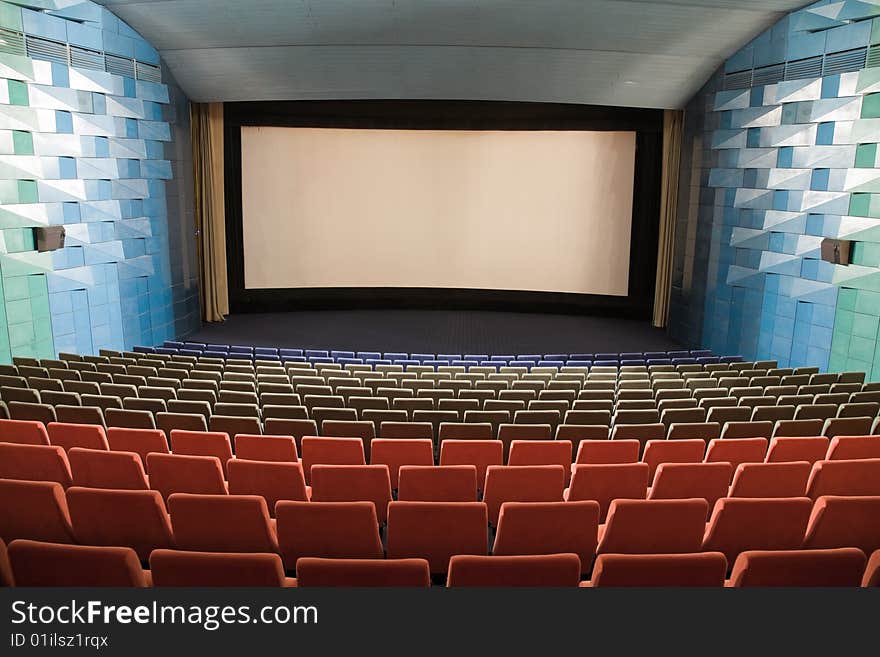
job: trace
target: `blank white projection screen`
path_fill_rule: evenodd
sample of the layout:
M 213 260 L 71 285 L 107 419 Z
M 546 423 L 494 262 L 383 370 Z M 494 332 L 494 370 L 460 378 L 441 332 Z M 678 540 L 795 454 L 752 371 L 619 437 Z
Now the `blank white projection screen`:
M 241 130 L 243 231 L 246 288 L 415 287 L 546 291 L 627 296 L 635 152 L 635 132 L 377 130 L 246 127 Z

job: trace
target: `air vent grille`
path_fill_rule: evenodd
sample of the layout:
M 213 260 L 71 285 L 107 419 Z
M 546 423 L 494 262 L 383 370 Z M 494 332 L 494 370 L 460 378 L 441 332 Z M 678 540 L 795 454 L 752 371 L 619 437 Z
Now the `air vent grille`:
M 823 75 L 831 75 L 848 72 L 858 71 L 865 67 L 867 51 L 866 47 L 835 53 L 826 54 L 823 70 Z
M 24 36 L 22 33 L 0 27 L 0 52 L 8 54 L 22 55 L 26 55 L 26 50 Z
M 785 69 L 784 63 L 755 69 L 754 68 L 753 75 L 752 85 L 757 86 L 774 84 L 784 79 Z
M 70 65 L 75 67 L 87 69 L 105 71 L 105 66 L 104 55 L 102 52 L 75 46 L 70 46 Z
M 68 61 L 68 55 L 67 44 L 35 36 L 27 35 L 26 38 L 27 56 L 33 59 L 48 61 L 67 65 Z
M 150 82 L 159 83 L 161 82 L 161 69 L 157 66 L 137 61 L 136 64 L 136 76 L 138 80 L 142 80 Z
M 866 64 L 867 67 L 875 67 L 880 66 L 880 45 L 874 45 L 869 48 L 867 55 Z
M 115 55 L 105 54 L 106 70 L 111 73 L 132 78 L 135 78 L 135 69 L 134 60 L 128 58 L 120 57 Z
M 727 74 L 724 79 L 724 90 L 732 90 L 749 88 L 751 85 L 751 70 Z
M 788 62 L 786 65 L 785 76 L 785 80 L 792 80 L 812 78 L 819 78 L 822 74 L 822 70 L 823 56 L 809 58 Z

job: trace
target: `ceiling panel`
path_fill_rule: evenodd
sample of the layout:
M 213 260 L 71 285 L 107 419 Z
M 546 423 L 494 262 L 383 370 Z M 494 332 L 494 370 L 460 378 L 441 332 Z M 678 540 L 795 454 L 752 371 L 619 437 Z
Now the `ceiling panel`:
M 159 49 L 185 91 L 196 101 L 321 98 L 494 98 L 651 107 L 682 106 L 724 59 L 787 12 L 804 4 L 801 0 L 679 0 L 657 1 L 603 0 L 292 0 L 99 0 Z

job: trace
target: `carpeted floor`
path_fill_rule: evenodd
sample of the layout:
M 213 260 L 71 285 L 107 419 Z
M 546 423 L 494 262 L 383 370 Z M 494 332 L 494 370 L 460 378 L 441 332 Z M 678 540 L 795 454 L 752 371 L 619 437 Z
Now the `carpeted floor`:
M 443 353 L 475 353 L 500 354 L 645 351 L 671 349 L 679 346 L 663 330 L 652 328 L 650 322 L 586 316 L 472 311 L 387 310 L 354 310 L 350 311 L 320 311 L 232 315 L 225 322 L 207 324 L 187 339 L 210 343 L 333 349 Z

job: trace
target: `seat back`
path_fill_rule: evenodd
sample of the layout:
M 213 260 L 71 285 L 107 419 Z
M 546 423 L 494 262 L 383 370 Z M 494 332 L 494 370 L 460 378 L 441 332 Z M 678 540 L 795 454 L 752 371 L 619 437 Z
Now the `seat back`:
M 840 548 L 825 550 L 778 550 L 766 551 L 760 550 L 742 552 L 734 563 L 728 585 L 737 587 L 752 586 L 816 587 L 821 586 L 846 587 L 855 587 L 859 586 L 866 563 L 866 555 L 856 548 Z
M 211 456 L 219 458 L 225 477 L 227 473 L 226 464 L 233 456 L 229 435 L 221 432 L 211 432 L 189 431 L 174 428 L 170 433 L 171 452 L 175 454 L 195 456 Z
M 276 506 L 278 542 L 286 570 L 296 570 L 298 561 L 302 557 L 350 558 L 355 559 L 383 559 L 383 553 L 375 507 L 372 502 L 326 502 L 319 504 L 295 501 L 279 501 Z
M 103 426 L 87 424 L 62 423 L 57 422 L 48 424 L 47 428 L 50 443 L 61 447 L 68 452 L 73 448 L 78 447 L 96 450 L 109 450 L 109 446 Z
M 237 459 L 256 461 L 285 462 L 298 462 L 298 452 L 295 440 L 292 436 L 281 436 L 240 434 L 235 437 L 235 454 Z
M 597 557 L 592 573 L 591 587 L 615 586 L 624 587 L 723 587 L 727 568 L 727 561 L 721 552 L 703 552 L 688 554 L 602 554 Z
M 493 550 L 493 555 L 518 555 L 563 553 L 568 552 L 577 554 L 584 573 L 589 573 L 595 553 L 599 520 L 599 504 L 594 501 L 577 501 L 573 502 L 507 502 L 502 505 Z
M 823 548 L 856 547 L 869 554 L 880 548 L 880 496 L 845 496 L 823 495 L 815 501 L 803 542 L 803 548 Z
M 485 486 L 486 473 L 489 467 L 495 465 L 500 465 L 504 464 L 503 445 L 500 440 L 445 440 L 441 443 L 440 458 L 440 465 L 472 465 L 476 467 L 478 489 L 483 490 Z
M 149 485 L 139 456 L 134 453 L 88 449 L 76 447 L 69 451 L 68 456 L 72 472 L 73 485 L 97 488 L 137 490 L 149 490 Z
M 317 502 L 369 501 L 375 504 L 378 522 L 383 525 L 387 517 L 387 505 L 392 499 L 390 478 L 387 465 L 327 465 L 321 464 L 312 466 L 312 501 Z
M 0 419 L 0 442 L 34 445 L 49 445 L 50 441 L 46 426 L 41 422 L 33 420 L 24 420 Z
M 803 496 L 806 490 L 807 481 L 810 475 L 811 465 L 804 461 L 768 463 L 745 463 L 737 466 L 729 492 L 729 497 L 796 497 Z
M 318 464 L 353 465 L 365 465 L 363 442 L 358 438 L 331 438 L 303 436 L 302 441 L 302 462 L 306 483 L 311 484 L 311 470 L 313 465 Z
M 521 556 L 491 556 L 457 555 L 452 557 L 449 564 L 447 586 L 452 587 L 577 587 L 580 580 L 581 565 L 576 553 Z
M 801 545 L 812 506 L 812 501 L 805 497 L 777 498 L 738 498 L 726 497 L 716 502 L 703 542 L 703 551 L 716 551 L 724 553 L 731 567 L 741 552 L 749 550 L 797 549 Z
M 768 444 L 767 438 L 729 438 L 713 440 L 709 443 L 704 460 L 708 462 L 728 462 L 735 468 L 742 463 L 762 463 L 766 455 Z
M 712 463 L 665 463 L 658 466 L 647 499 L 673 499 L 704 498 L 708 503 L 708 509 L 712 509 L 717 499 L 726 496 L 733 472 L 732 466 L 726 462 L 716 462 Z
M 151 488 L 160 492 L 166 500 L 173 493 L 215 494 L 226 494 L 227 490 L 220 461 L 215 457 L 151 453 L 147 457 L 147 466 Z
M 841 460 L 874 459 L 880 458 L 880 436 L 835 436 L 831 441 L 825 459 L 828 460 Z
M 649 466 L 644 463 L 626 463 L 624 464 L 578 464 L 574 466 L 571 484 L 567 491 L 566 498 L 568 502 L 583 500 L 593 500 L 599 504 L 599 521 L 604 522 L 612 501 L 616 499 L 645 499 L 649 480 Z
M 676 439 L 674 440 L 651 440 L 647 442 L 642 460 L 650 466 L 650 478 L 653 479 L 660 464 L 667 463 L 699 463 L 703 461 L 707 443 L 701 439 Z
M 175 543 L 170 520 L 161 495 L 154 490 L 112 490 L 74 486 L 67 490 L 67 500 L 76 541 L 82 544 L 102 546 L 124 546 L 134 549 L 142 561 L 146 561 L 153 549 L 174 547 Z
M 210 495 L 175 493 L 168 498 L 168 507 L 177 546 L 184 549 L 223 552 L 278 552 L 277 540 L 271 524 L 265 499 L 255 495 Z
M 57 544 L 18 539 L 9 545 L 8 552 L 14 578 L 17 586 L 34 587 L 147 587 L 147 582 L 135 551 L 125 547 L 101 547 Z
M 564 480 L 564 468 L 559 465 L 540 466 L 488 466 L 483 500 L 487 505 L 490 523 L 494 526 L 497 522 L 502 503 L 510 501 L 533 502 L 554 502 L 563 500 Z
M 652 554 L 665 553 L 686 553 L 700 551 L 709 504 L 702 498 L 671 500 L 632 500 L 620 499 L 612 501 L 603 533 L 597 549 L 597 554 L 608 553 Z
M 65 488 L 71 485 L 71 475 L 67 456 L 61 447 L 46 445 L 0 443 L 0 479 L 14 479 L 34 481 L 54 481 L 60 483 Z
M 148 472 L 149 468 L 147 456 L 151 453 L 169 454 L 169 445 L 164 433 L 160 430 L 154 429 L 146 429 L 111 427 L 107 429 L 107 438 L 109 446 L 112 451 L 133 452 L 139 455 Z
M 0 479 L 0 500 L 4 500 L 0 508 L 0 536 L 7 542 L 20 538 L 61 543 L 75 543 L 68 507 L 61 484 L 47 481 L 31 481 Z
M 430 586 L 430 574 L 428 561 L 421 559 L 396 559 L 378 560 L 356 559 L 328 559 L 305 557 L 299 560 L 297 567 L 297 586 L 302 587 L 422 587 L 426 588 Z
M 370 460 L 371 464 L 378 465 L 387 465 L 389 472 L 392 489 L 397 489 L 399 480 L 399 470 L 402 465 L 418 465 L 431 466 L 434 462 L 433 442 L 428 439 L 375 439 L 372 444 L 372 450 Z
M 228 553 L 156 549 L 149 557 L 153 586 L 198 587 L 276 587 L 285 585 L 284 569 L 280 558 L 277 554 L 259 553 Z
M 880 495 L 880 458 L 876 459 L 842 460 L 829 461 L 825 460 L 817 461 L 814 465 L 807 484 L 807 495 L 815 500 L 822 495 L 841 495 L 876 496 Z
M 387 539 L 387 555 L 388 559 L 409 558 L 427 558 L 432 573 L 441 574 L 447 571 L 449 560 L 453 555 L 464 554 L 486 555 L 488 534 L 487 525 L 487 506 L 481 502 L 418 502 L 397 501 L 389 503 Z
M 472 465 L 448 465 L 434 466 L 404 465 L 399 468 L 398 499 L 404 501 L 468 502 L 477 500 L 477 468 Z
M 233 495 L 258 495 L 265 499 L 270 515 L 274 517 L 277 500 L 309 501 L 301 464 L 298 462 L 256 461 L 237 458 L 228 461 L 228 483 L 229 493 Z
M 611 464 L 634 463 L 638 461 L 641 448 L 641 443 L 637 440 L 616 440 L 612 441 L 600 439 L 596 440 L 581 440 L 579 444 L 575 464 Z

